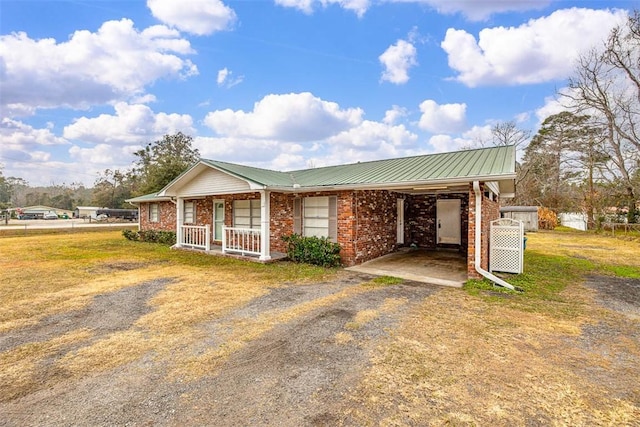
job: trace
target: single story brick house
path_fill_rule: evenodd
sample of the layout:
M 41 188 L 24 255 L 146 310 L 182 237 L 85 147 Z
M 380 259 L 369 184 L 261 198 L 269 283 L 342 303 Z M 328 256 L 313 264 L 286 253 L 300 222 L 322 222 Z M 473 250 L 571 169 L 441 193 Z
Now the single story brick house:
M 434 154 L 283 172 L 212 160 L 202 159 L 157 193 L 134 198 L 127 201 L 139 207 L 139 226 L 141 230 L 169 230 L 177 233 L 177 246 L 210 250 L 213 245 L 220 245 L 223 253 L 237 253 L 256 257 L 264 261 L 271 259 L 272 252 L 287 252 L 281 237 L 295 233 L 307 236 L 325 236 L 340 244 L 343 264 L 349 266 L 356 265 L 392 252 L 402 245 L 430 249 L 455 249 L 466 255 L 469 277 L 478 277 L 488 267 L 488 239 L 489 221 L 500 218 L 499 198 L 513 197 L 515 190 L 515 146 L 501 146 L 480 149 Z

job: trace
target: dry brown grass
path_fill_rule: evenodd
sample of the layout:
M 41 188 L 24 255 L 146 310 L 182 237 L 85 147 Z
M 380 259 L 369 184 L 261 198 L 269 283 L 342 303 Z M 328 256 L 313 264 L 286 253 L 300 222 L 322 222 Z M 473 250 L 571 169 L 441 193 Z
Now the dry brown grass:
M 234 353 L 244 348 L 247 344 L 273 329 L 277 325 L 290 322 L 316 309 L 334 304 L 339 301 L 357 294 L 367 292 L 364 287 L 355 285 L 324 297 L 298 304 L 286 310 L 278 310 L 274 312 L 266 312 L 254 319 L 239 321 L 220 326 L 219 331 L 227 330 L 231 332 L 221 333 L 220 337 L 224 343 L 220 346 L 210 349 L 199 355 L 185 358 L 173 371 L 172 378 L 180 378 L 190 380 L 194 380 L 206 375 L 215 375 L 218 368 Z
M 542 231 L 528 235 L 527 250 L 540 251 L 548 255 L 558 255 L 576 258 L 585 258 L 597 263 L 640 267 L 640 262 L 638 242 L 631 241 L 585 232 L 572 232 L 562 233 Z
M 555 297 L 528 295 L 508 295 L 487 297 L 483 294 L 469 295 L 457 290 L 447 289 L 432 296 L 404 322 L 389 341 L 380 347 L 360 385 L 351 395 L 344 414 L 349 424 L 373 426 L 436 425 L 474 426 L 479 425 L 507 426 L 544 425 L 598 426 L 635 426 L 640 418 L 640 390 L 637 386 L 638 368 L 627 361 L 640 359 L 640 344 L 631 337 L 636 335 L 640 322 L 605 309 L 594 303 L 594 291 L 584 288 L 577 279 Z M 529 235 L 527 250 L 557 256 L 587 260 L 597 266 L 640 266 L 640 247 L 636 243 L 587 234 L 542 232 Z M 592 327 L 602 336 L 584 338 L 585 328 Z M 540 305 L 546 306 L 545 310 L 531 310 Z M 524 304 L 515 301 L 532 299 Z
M 9 400 L 32 391 L 35 385 L 48 382 L 46 378 L 41 378 L 42 370 L 40 366 L 42 362 L 59 354 L 80 343 L 89 339 L 93 336 L 92 332 L 86 329 L 79 329 L 43 342 L 29 343 L 5 352 L 0 353 L 0 389 L 4 391 L 0 395 L 0 401 Z
M 638 403 L 612 398 L 613 391 L 593 383 L 577 374 L 571 366 L 576 363 L 594 363 L 592 359 L 574 349 L 570 354 L 562 353 L 568 339 L 580 335 L 579 320 L 572 322 L 521 312 L 487 303 L 454 290 L 447 290 L 432 297 L 403 326 L 395 337 L 373 360 L 373 364 L 353 398 L 355 405 L 348 413 L 358 425 L 489 425 L 512 426 L 536 422 L 543 425 L 629 425 L 640 416 Z
M 116 231 L 103 232 L 5 237 L 0 238 L 0 300 L 0 333 L 35 325 L 48 316 L 82 309 L 92 302 L 95 296 L 107 294 L 153 280 L 172 278 L 174 283 L 165 286 L 149 303 L 153 310 L 138 319 L 129 329 L 115 332 L 94 340 L 90 331 L 82 330 L 36 343 L 31 343 L 0 353 L 0 387 L 7 399 L 46 387 L 55 377 L 76 378 L 91 375 L 137 360 L 147 354 L 170 360 L 174 350 L 187 347 L 202 336 L 198 324 L 216 318 L 267 292 L 284 281 L 298 276 L 300 283 L 329 277 L 331 273 L 325 270 L 296 266 L 269 266 L 249 264 L 233 260 L 217 260 L 210 256 L 172 251 L 160 246 L 128 242 Z M 245 332 L 245 340 L 254 336 L 255 332 Z

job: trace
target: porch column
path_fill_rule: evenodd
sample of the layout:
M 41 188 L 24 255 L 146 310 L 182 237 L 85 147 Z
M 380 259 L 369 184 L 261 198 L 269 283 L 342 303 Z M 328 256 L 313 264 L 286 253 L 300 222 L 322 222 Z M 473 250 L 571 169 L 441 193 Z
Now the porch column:
M 270 192 L 266 190 L 260 190 L 261 202 L 261 254 L 259 259 L 265 261 L 271 259 L 270 252 Z
M 183 231 L 182 227 L 184 215 L 184 201 L 182 197 L 178 197 L 176 201 L 176 247 L 182 247 L 181 243 L 183 242 Z

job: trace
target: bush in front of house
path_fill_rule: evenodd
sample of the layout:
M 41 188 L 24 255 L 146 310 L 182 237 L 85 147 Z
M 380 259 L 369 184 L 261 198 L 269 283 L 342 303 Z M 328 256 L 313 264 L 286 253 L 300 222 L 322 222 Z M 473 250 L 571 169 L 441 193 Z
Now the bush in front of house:
M 143 231 L 123 230 L 122 235 L 127 239 L 133 241 L 140 241 L 154 243 L 158 243 L 171 246 L 176 243 L 176 233 L 171 231 L 161 231 L 151 230 Z
M 295 262 L 306 263 L 326 267 L 337 267 L 341 265 L 341 261 L 339 253 L 341 249 L 339 244 L 332 242 L 326 237 L 304 237 L 297 234 L 292 234 L 282 238 L 287 245 L 287 254 L 290 259 Z

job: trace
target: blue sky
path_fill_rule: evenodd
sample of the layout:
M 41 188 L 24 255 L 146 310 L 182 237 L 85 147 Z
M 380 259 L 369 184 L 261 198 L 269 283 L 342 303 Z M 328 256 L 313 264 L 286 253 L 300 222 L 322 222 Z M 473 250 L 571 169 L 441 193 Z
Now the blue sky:
M 462 149 L 488 143 L 493 123 L 515 120 L 520 127 L 535 132 L 543 118 L 560 110 L 555 94 L 564 88 L 578 54 L 603 42 L 612 27 L 624 21 L 627 12 L 640 6 L 640 1 L 370 0 L 184 0 L 61 1 L 0 0 L 0 162 L 4 175 L 24 178 L 32 185 L 83 183 L 90 187 L 102 170 L 130 167 L 134 151 L 166 134 L 181 131 L 192 136 L 203 157 L 275 169 L 286 170 Z

